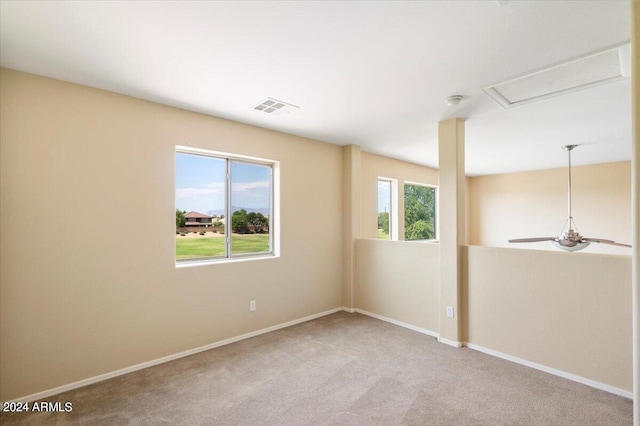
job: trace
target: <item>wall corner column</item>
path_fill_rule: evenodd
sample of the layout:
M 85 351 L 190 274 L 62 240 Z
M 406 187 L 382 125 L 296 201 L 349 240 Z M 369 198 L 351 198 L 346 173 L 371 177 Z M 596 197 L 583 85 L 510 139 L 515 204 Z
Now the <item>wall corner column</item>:
M 632 0 L 631 5 L 631 45 L 632 67 L 632 187 L 632 312 L 633 330 L 632 334 L 633 344 L 633 422 L 634 426 L 640 426 L 640 281 L 640 262 L 639 258 L 640 250 L 640 216 L 638 212 L 640 208 L 640 120 L 638 116 L 640 112 L 640 0 Z
M 466 196 L 465 167 L 465 123 L 463 119 L 456 118 L 440 122 L 438 129 L 439 153 L 439 195 L 438 204 L 440 259 L 440 341 L 454 346 L 461 346 L 463 337 L 461 304 L 462 280 L 463 276 L 462 261 L 462 248 L 466 240 L 465 200 Z M 447 307 L 453 307 L 453 318 L 447 316 Z
M 343 255 L 343 297 L 342 295 L 343 306 L 352 310 L 355 308 L 355 286 L 356 282 L 355 253 L 355 244 L 360 232 L 360 211 L 361 189 L 361 148 L 355 144 L 343 147 Z

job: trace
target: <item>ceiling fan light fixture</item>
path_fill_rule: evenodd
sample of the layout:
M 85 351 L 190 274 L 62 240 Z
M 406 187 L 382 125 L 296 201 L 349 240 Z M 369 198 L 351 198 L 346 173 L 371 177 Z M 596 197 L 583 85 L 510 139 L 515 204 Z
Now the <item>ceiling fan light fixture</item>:
M 591 242 L 600 243 L 623 247 L 632 248 L 629 244 L 617 243 L 612 240 L 597 238 L 584 238 L 578 231 L 572 216 L 571 165 L 571 151 L 579 145 L 567 145 L 562 147 L 568 153 L 568 217 L 560 236 L 554 237 L 537 237 L 513 239 L 509 240 L 510 243 L 528 243 L 548 241 L 552 242 L 555 247 L 564 251 L 572 252 L 579 251 L 589 246 Z
M 579 251 L 585 248 L 590 245 L 590 242 L 578 242 L 573 245 L 570 246 L 562 244 L 562 242 L 554 241 L 552 241 L 553 245 L 557 248 L 565 251 L 572 252 Z

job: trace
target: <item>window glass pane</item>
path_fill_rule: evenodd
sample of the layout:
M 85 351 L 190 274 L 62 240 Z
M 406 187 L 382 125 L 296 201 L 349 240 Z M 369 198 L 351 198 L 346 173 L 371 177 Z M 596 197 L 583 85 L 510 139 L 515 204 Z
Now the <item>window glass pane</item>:
M 436 189 L 432 187 L 428 187 L 416 185 L 405 184 L 404 189 L 405 236 L 405 240 L 409 241 L 414 240 L 436 239 Z
M 226 256 L 226 246 L 224 237 L 226 188 L 226 160 L 212 157 L 176 152 L 176 191 L 175 195 L 176 211 L 176 259 L 181 260 L 220 257 Z
M 271 229 L 271 174 L 272 168 L 269 166 L 231 161 L 231 210 L 232 214 L 231 225 L 231 255 L 266 252 L 271 251 L 270 233 Z
M 390 239 L 391 207 L 391 181 L 382 180 L 378 180 L 378 227 L 377 238 L 389 240 Z

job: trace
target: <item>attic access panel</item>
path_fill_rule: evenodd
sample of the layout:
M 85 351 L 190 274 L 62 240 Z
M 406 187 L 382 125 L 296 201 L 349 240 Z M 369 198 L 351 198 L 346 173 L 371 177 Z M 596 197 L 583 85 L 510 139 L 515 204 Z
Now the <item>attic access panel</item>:
M 597 52 L 502 82 L 483 89 L 484 92 L 504 108 L 508 108 L 544 99 L 610 82 L 616 81 L 630 76 L 630 44 L 620 46 Z

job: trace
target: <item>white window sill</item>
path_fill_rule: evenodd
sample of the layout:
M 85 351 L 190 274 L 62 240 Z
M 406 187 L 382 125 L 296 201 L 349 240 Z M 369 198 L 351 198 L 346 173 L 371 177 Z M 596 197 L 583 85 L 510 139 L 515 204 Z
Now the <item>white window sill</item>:
M 213 259 L 195 260 L 187 260 L 178 262 L 177 261 L 175 265 L 177 269 L 196 267 L 210 265 L 216 265 L 234 263 L 241 262 L 262 260 L 275 259 L 280 257 L 279 255 L 269 254 L 264 255 L 247 256 L 228 258 Z

